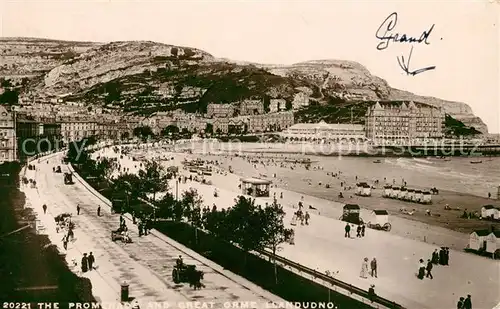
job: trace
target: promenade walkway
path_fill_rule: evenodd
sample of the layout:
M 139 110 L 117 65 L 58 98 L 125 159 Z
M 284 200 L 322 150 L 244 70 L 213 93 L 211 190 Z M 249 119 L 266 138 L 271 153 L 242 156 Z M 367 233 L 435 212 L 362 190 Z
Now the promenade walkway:
M 30 204 L 37 213 L 44 226 L 44 233 L 48 234 L 52 242 L 58 246 L 60 251 L 64 252 L 62 245 L 62 233 L 56 233 L 54 217 L 62 213 L 72 213 L 72 221 L 75 225 L 75 241 L 68 244 L 67 260 L 70 265 L 74 264 L 73 271 L 90 279 L 93 286 L 93 293 L 99 301 L 119 301 L 120 284 L 125 281 L 129 284 L 130 296 L 140 303 L 151 301 L 158 302 L 214 302 L 213 308 L 223 308 L 226 302 L 255 302 L 284 301 L 279 298 L 238 276 L 224 270 L 220 267 L 173 241 L 153 234 L 143 237 L 138 237 L 137 230 L 132 223 L 128 222 L 133 243 L 112 242 L 110 238 L 111 231 L 117 228 L 119 224 L 118 215 L 110 214 L 110 208 L 78 181 L 73 185 L 63 185 L 63 174 L 52 173 L 53 166 L 60 165 L 61 155 L 49 160 L 49 164 L 44 162 L 36 163 L 37 171 L 26 171 L 26 177 L 35 179 L 38 185 L 37 189 L 22 187 Z M 195 291 L 184 284 L 177 285 L 172 282 L 171 273 L 176 259 L 181 254 L 186 264 L 194 264 L 205 273 L 203 282 L 206 287 Z M 84 273 L 80 272 L 79 266 L 82 254 L 92 252 L 96 259 L 96 270 Z M 48 205 L 47 214 L 43 215 L 42 204 Z M 101 217 L 97 216 L 97 205 L 101 205 Z M 78 204 L 82 208 L 79 216 L 76 210 Z M 67 170 L 67 166 L 63 166 L 63 172 Z

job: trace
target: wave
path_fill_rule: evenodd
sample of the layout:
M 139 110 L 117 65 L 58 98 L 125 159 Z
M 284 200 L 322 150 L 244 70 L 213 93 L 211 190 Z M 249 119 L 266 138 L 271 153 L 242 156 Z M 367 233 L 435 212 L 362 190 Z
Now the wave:
M 427 159 L 413 158 L 413 161 L 419 162 L 425 164 L 434 164 L 434 162 L 430 161 Z

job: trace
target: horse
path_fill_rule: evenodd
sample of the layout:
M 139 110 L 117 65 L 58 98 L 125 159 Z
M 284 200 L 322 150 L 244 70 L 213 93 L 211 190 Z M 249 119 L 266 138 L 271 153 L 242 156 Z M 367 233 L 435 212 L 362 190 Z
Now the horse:
M 206 286 L 202 283 L 201 284 L 201 280 L 203 280 L 204 274 L 204 272 L 199 270 L 191 270 L 193 271 L 189 272 L 188 277 L 189 286 L 194 288 L 196 290 Z

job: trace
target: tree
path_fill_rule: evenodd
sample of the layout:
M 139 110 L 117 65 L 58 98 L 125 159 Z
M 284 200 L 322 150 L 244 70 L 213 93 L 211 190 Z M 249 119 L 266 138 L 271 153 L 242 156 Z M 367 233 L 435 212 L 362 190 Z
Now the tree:
M 168 219 L 174 219 L 176 218 L 175 214 L 176 204 L 178 204 L 178 202 L 173 195 L 169 192 L 167 192 L 163 197 L 157 204 L 159 208 L 156 214 L 157 214 L 158 217 Z
M 276 253 L 280 247 L 279 246 L 287 240 L 287 236 L 292 232 L 291 229 L 286 229 L 284 222 L 285 212 L 283 209 L 282 205 L 278 204 L 275 199 L 272 204 L 263 210 L 263 246 L 271 250 L 273 254 L 273 259 L 275 279 L 276 284 L 278 283 L 277 272 L 276 257 Z
M 107 180 L 109 180 L 110 179 L 113 172 L 113 163 L 110 159 L 106 158 L 102 158 L 99 162 L 96 163 L 96 177 L 103 178 Z
M 196 189 L 191 188 L 188 190 L 183 192 L 181 202 L 184 207 L 184 211 L 187 218 L 191 225 L 195 227 L 195 244 L 199 243 L 198 242 L 198 228 L 202 227 L 201 207 L 203 203 L 203 200 L 196 190 Z
M 263 235 L 264 230 L 262 225 L 264 222 L 264 213 L 260 206 L 255 206 L 255 200 L 243 196 L 239 196 L 238 199 L 235 199 L 236 204 L 228 211 L 227 220 L 228 227 L 231 232 L 231 240 L 237 243 L 245 252 L 245 265 L 246 261 L 247 253 L 253 250 L 263 248 Z
M 213 125 L 212 123 L 208 123 L 206 124 L 205 133 L 208 134 L 213 134 Z
M 154 136 L 154 134 L 150 126 L 141 126 L 133 129 L 133 135 L 140 138 L 144 140 L 153 136 Z
M 288 111 L 293 109 L 293 105 L 292 102 L 288 101 L 286 101 L 285 108 L 287 111 Z
M 148 161 L 143 165 L 145 165 L 144 169 L 139 170 L 138 175 L 140 182 L 140 186 L 143 191 L 144 192 L 153 194 L 153 201 L 155 201 L 156 193 L 164 191 L 168 191 L 168 181 L 167 174 L 164 167 L 159 163 L 155 161 Z
M 179 133 L 179 128 L 175 125 L 168 125 L 168 126 L 162 129 L 162 135 L 166 136 L 171 134 L 175 134 Z

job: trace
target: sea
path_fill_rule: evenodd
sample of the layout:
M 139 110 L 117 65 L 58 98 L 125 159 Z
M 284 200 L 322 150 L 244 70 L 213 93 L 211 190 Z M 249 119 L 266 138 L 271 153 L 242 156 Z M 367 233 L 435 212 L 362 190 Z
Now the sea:
M 313 166 L 319 166 L 325 171 L 335 172 L 340 171 L 347 175 L 356 175 L 362 181 L 378 179 L 381 184 L 385 182 L 391 184 L 395 181 L 396 185 L 401 185 L 404 179 L 408 185 L 428 188 L 435 187 L 439 189 L 465 193 L 483 197 L 488 197 L 489 192 L 493 198 L 496 198 L 499 190 L 500 182 L 500 157 L 420 157 L 416 158 L 406 157 L 367 157 L 349 156 L 304 154 L 283 144 L 241 143 L 236 144 L 226 143 L 219 143 L 207 145 L 206 143 L 190 143 L 185 147 L 194 153 L 203 154 L 217 154 L 238 153 L 242 155 L 250 154 L 259 156 L 274 157 L 307 158 L 311 160 Z M 374 162 L 380 159 L 380 163 Z

